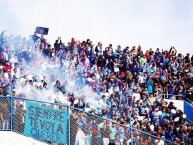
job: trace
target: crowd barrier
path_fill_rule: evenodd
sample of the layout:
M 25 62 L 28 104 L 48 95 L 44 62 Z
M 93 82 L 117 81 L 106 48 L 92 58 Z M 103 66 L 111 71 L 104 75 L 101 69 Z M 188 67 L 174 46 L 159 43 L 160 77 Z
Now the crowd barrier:
M 45 102 L 27 99 L 15 97 L 0 97 L 0 111 L 1 115 L 0 122 L 0 129 L 4 131 L 12 131 L 35 139 L 44 142 L 48 144 L 65 145 L 107 145 L 111 142 L 118 142 L 122 145 L 137 145 L 145 142 L 149 145 L 155 145 L 162 141 L 166 145 L 171 145 L 176 143 L 168 141 L 163 138 L 158 138 L 152 135 L 148 132 L 144 132 L 131 127 L 130 125 L 120 124 L 93 114 L 85 112 L 76 108 L 67 106 L 62 104 L 52 103 Z
M 166 93 L 167 94 L 162 94 L 162 96 L 161 97 L 165 99 L 173 99 L 180 100 L 184 100 L 184 95 L 178 95 Z

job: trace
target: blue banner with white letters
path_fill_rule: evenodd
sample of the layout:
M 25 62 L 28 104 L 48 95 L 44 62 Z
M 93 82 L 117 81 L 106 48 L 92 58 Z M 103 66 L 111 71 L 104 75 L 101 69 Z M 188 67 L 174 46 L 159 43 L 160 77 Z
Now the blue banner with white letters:
M 189 103 L 186 101 L 184 101 L 184 112 L 189 120 L 189 121 L 193 122 L 193 105 Z
M 30 102 L 26 102 L 26 107 L 25 124 L 24 135 L 40 140 L 47 141 L 49 141 L 61 144 L 65 144 L 66 145 L 66 133 L 67 123 L 68 111 L 66 110 L 55 109 L 48 107 L 40 105 Z

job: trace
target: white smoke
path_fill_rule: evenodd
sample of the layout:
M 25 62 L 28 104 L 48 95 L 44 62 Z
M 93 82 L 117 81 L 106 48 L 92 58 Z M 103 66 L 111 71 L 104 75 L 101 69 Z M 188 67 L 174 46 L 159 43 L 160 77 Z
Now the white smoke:
M 78 82 L 79 77 L 78 79 L 77 73 L 76 71 L 72 71 L 72 62 L 66 61 L 64 62 L 64 66 L 63 71 L 59 70 L 60 65 L 57 59 L 53 61 L 42 56 L 40 50 L 38 50 L 39 45 L 37 44 L 33 45 L 33 47 L 29 47 L 28 49 L 35 58 L 30 63 L 20 62 L 15 58 L 14 54 L 18 52 L 22 52 L 26 50 L 27 49 L 26 45 L 22 43 L 18 45 L 15 45 L 14 46 L 15 42 L 14 38 L 8 38 L 8 43 L 12 50 L 14 50 L 14 53 L 12 54 L 10 59 L 13 67 L 15 61 L 19 63 L 19 67 L 24 69 L 24 73 L 20 71 L 20 78 L 16 81 L 16 85 L 17 94 L 20 96 L 24 96 L 29 99 L 44 101 L 49 102 L 53 102 L 58 101 L 65 104 L 69 104 L 67 96 L 68 95 L 64 96 L 64 94 L 60 91 L 55 91 L 54 86 L 57 79 L 61 84 L 61 86 L 65 86 L 65 90 L 67 94 L 69 93 L 73 93 L 76 99 L 83 97 L 86 103 L 88 103 L 96 109 L 97 107 L 98 109 L 98 101 L 99 97 L 96 92 L 92 92 L 94 91 L 87 85 L 80 85 Z M 43 81 L 44 79 L 47 84 L 48 88 L 43 88 L 43 86 L 42 79 Z M 34 81 L 33 84 L 28 83 L 30 80 Z M 72 77 L 71 72 L 75 72 L 73 76 Z M 39 89 L 42 88 L 44 89 Z

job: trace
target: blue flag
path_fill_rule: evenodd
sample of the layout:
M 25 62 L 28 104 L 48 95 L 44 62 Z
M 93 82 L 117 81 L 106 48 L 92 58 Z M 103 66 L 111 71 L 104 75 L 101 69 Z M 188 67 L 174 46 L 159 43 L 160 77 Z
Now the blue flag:
M 48 107 L 40 105 L 30 102 L 26 102 L 26 109 L 25 124 L 24 135 L 40 140 L 45 141 L 49 141 L 61 144 L 66 144 L 66 136 L 67 120 L 68 114 L 67 110 L 63 110 L 55 109 Z

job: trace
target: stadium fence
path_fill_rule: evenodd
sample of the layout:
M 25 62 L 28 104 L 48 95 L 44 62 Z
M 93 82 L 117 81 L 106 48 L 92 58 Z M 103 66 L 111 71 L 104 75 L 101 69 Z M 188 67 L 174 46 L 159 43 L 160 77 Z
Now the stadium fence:
M 103 118 L 92 113 L 85 112 L 79 109 L 62 104 L 56 103 L 52 103 L 34 100 L 9 96 L 11 97 L 0 97 L 0 111 L 1 115 L 0 120 L 0 131 L 12 131 L 35 139 L 44 142 L 48 144 L 65 145 L 83 145 L 80 143 L 85 142 L 84 145 L 107 145 L 111 142 L 119 142 L 123 145 L 129 144 L 132 145 L 136 145 L 140 142 L 148 142 L 148 145 L 154 145 L 160 142 L 164 142 L 165 145 L 171 145 L 176 143 L 167 140 L 163 137 L 159 138 L 150 134 L 151 133 L 141 131 L 131 127 L 130 125 L 119 124 L 110 120 Z M 116 134 L 118 134 L 120 138 L 118 139 Z

